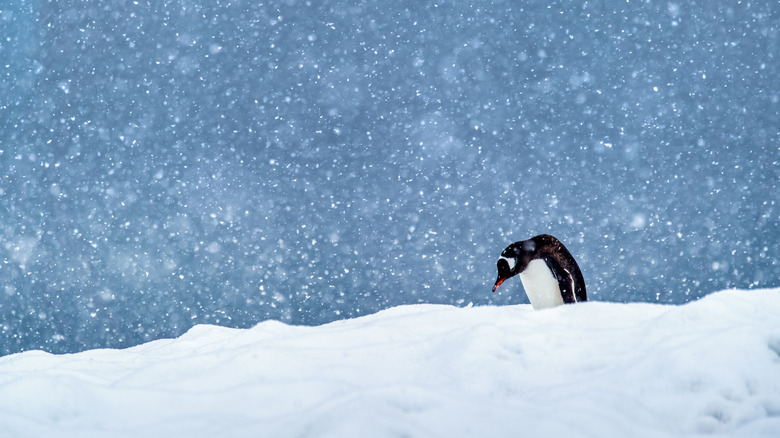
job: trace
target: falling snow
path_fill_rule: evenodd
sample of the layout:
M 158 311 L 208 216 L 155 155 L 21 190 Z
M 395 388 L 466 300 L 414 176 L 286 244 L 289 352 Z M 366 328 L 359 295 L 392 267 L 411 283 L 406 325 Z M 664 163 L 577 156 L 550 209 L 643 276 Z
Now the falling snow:
M 316 324 L 373 313 L 396 305 L 421 303 L 499 305 L 528 302 L 519 284 L 492 296 L 496 257 L 508 243 L 546 232 L 559 237 L 579 260 L 591 299 L 598 301 L 684 303 L 721 289 L 780 286 L 780 59 L 780 7 L 777 2 L 582 3 L 452 2 L 200 2 L 178 1 L 90 2 L 18 0 L 0 7 L 0 355 L 38 348 L 54 353 L 101 347 L 124 347 L 183 333 L 198 323 L 247 328 L 270 318 L 293 324 Z

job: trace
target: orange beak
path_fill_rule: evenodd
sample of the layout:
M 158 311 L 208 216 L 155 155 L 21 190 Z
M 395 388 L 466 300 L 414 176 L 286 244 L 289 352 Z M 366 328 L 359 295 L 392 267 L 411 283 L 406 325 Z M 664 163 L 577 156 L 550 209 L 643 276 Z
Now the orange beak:
M 498 277 L 494 286 L 493 287 L 492 291 L 495 292 L 500 285 L 507 279 L 505 278 Z

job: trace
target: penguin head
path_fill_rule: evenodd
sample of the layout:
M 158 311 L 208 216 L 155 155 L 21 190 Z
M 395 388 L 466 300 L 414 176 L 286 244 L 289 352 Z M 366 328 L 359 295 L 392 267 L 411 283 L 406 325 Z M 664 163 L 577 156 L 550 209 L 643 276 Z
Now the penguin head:
M 525 241 L 516 242 L 508 246 L 502 253 L 497 263 L 498 275 L 497 279 L 493 287 L 493 293 L 507 279 L 523 272 L 531 261 L 536 257 L 536 243 L 530 239 Z

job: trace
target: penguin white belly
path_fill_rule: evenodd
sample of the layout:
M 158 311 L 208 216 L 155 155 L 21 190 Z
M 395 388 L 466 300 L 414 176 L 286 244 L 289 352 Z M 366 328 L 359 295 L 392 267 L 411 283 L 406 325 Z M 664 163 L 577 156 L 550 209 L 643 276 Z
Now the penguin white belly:
M 525 270 L 519 274 L 524 288 L 534 309 L 543 309 L 558 306 L 563 304 L 563 300 L 557 279 L 553 276 L 552 272 L 544 261 L 540 259 L 535 259 L 530 262 Z

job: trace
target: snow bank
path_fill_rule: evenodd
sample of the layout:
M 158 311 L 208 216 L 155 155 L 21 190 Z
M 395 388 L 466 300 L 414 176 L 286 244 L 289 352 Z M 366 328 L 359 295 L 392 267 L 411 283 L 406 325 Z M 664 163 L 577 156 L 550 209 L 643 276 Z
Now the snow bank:
M 247 331 L 200 325 L 178 339 L 157 341 L 124 350 L 96 350 L 67 355 L 28 352 L 0 358 L 0 436 L 17 437 L 307 437 L 590 436 L 594 437 L 733 436 L 780 436 L 780 290 L 724 291 L 683 306 L 591 302 L 541 311 L 526 306 L 458 308 L 438 305 L 399 306 L 370 316 L 313 327 L 296 327 L 269 320 Z

